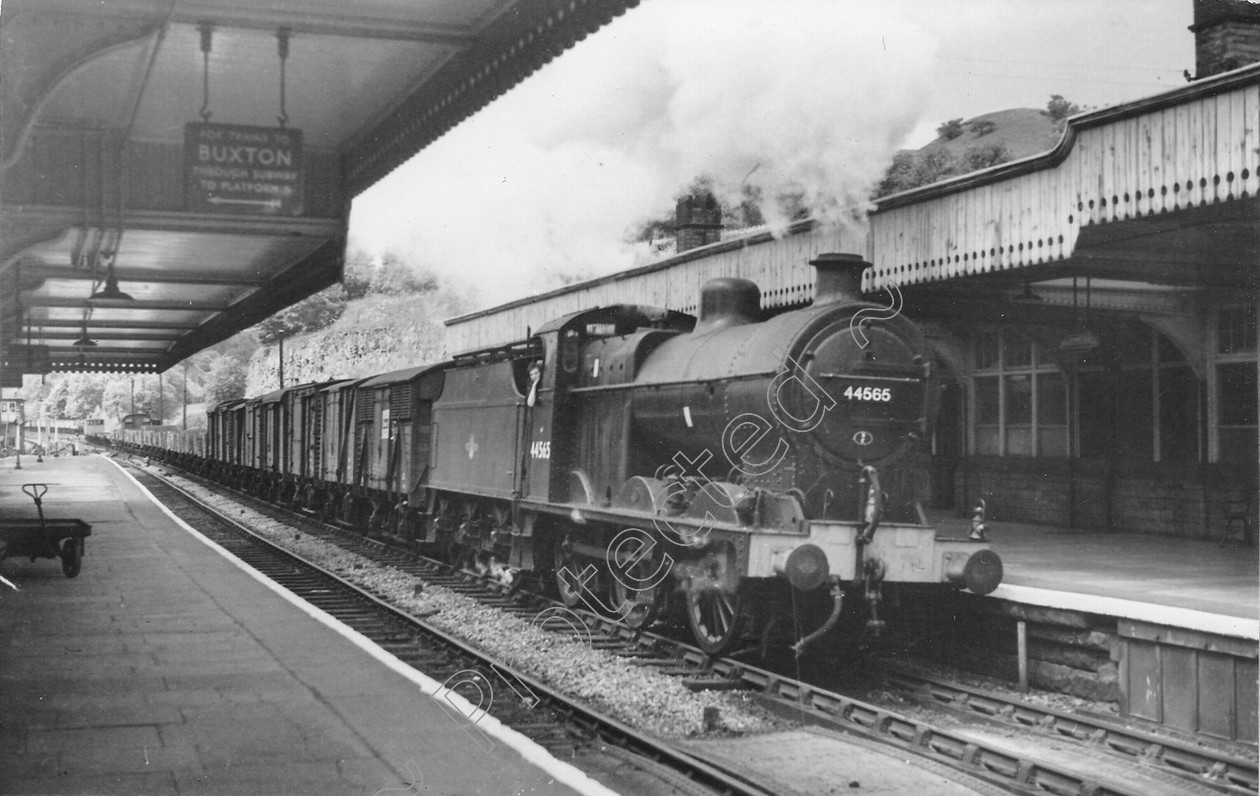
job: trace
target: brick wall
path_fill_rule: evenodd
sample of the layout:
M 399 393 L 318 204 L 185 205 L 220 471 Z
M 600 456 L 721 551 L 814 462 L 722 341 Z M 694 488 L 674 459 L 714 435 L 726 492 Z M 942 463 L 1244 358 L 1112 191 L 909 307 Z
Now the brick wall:
M 681 197 L 676 204 L 676 252 L 681 252 L 720 241 L 722 228 L 722 211 L 711 194 Z
M 1197 0 L 1195 10 L 1195 23 L 1190 29 L 1195 33 L 1196 51 L 1196 78 L 1200 79 L 1260 61 L 1260 4 L 1243 0 Z

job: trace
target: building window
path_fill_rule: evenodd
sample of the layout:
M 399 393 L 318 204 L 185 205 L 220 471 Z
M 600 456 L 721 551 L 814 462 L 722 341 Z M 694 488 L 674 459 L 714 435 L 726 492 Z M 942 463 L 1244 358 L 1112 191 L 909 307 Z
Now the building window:
M 1257 343 L 1256 308 L 1254 304 L 1238 307 L 1224 308 L 1219 311 L 1218 318 L 1217 352 L 1224 355 L 1252 353 L 1256 351 Z
M 1039 456 L 1066 456 L 1068 452 L 1068 415 L 1066 382 L 1051 358 L 1028 338 L 1011 331 L 985 331 L 976 337 L 974 369 L 972 381 L 974 416 L 973 452 L 982 455 Z
M 1082 458 L 1115 459 L 1128 462 L 1148 461 L 1197 461 L 1200 457 L 1199 410 L 1200 382 L 1170 339 L 1154 330 L 1136 327 L 1127 330 L 1116 329 L 1111 332 L 1104 346 L 1084 358 L 1079 368 L 1079 454 Z
M 1255 463 L 1258 455 L 1257 392 L 1257 339 L 1256 304 L 1218 309 L 1216 329 L 1216 410 L 1218 450 L 1217 461 L 1235 463 Z

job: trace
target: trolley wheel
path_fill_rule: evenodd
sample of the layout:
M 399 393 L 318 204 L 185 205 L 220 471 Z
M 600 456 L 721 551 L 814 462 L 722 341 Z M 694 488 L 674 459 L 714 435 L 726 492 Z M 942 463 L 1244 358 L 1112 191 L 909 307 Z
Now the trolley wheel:
M 732 551 L 725 550 L 707 555 L 698 563 L 698 571 L 692 575 L 685 589 L 687 618 L 697 645 L 709 655 L 719 655 L 727 651 L 742 634 L 744 623 L 742 599 L 738 587 L 738 577 L 733 570 Z
M 80 572 L 84 543 L 83 539 L 68 538 L 63 542 L 61 556 L 63 573 L 69 578 L 75 578 Z

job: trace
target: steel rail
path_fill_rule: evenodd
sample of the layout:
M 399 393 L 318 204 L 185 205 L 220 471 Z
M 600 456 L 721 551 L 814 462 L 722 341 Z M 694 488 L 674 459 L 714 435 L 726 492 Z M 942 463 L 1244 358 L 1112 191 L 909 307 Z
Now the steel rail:
M 1161 766 L 1172 772 L 1190 776 L 1203 784 L 1219 786 L 1222 791 L 1257 793 L 1260 789 L 1257 763 L 1241 757 L 1200 747 L 1188 742 L 1143 731 L 1105 718 L 1080 715 L 971 687 L 911 671 L 891 661 L 883 661 L 888 683 L 920 695 L 938 704 L 961 711 L 994 719 L 1006 724 L 1029 728 L 1103 748 L 1132 759 Z
M 1101 718 L 1074 714 L 911 673 L 885 660 L 880 663 L 889 667 L 883 672 L 889 684 L 922 694 L 937 704 L 1025 729 L 1081 743 L 1091 748 L 1102 749 L 1142 765 L 1155 765 L 1192 783 L 1226 793 L 1257 793 L 1257 764 L 1244 758 L 1149 733 Z M 639 651 L 668 655 L 680 675 L 703 675 L 706 679 L 687 682 L 692 687 L 720 687 L 723 681 L 759 692 L 763 701 L 775 702 L 781 715 L 791 715 L 803 698 L 812 702 L 815 692 L 830 705 L 842 705 L 853 714 L 853 721 L 878 734 L 882 730 L 872 717 L 881 713 L 878 708 L 728 657 L 712 658 L 698 648 L 668 636 L 629 627 L 613 619 L 585 610 L 574 611 L 596 631 L 634 644 Z M 507 594 L 498 585 L 472 573 L 463 573 L 466 583 L 478 578 L 487 591 Z M 560 604 L 540 595 L 530 594 L 535 601 Z
M 232 533 L 249 544 L 259 555 L 253 556 L 238 547 L 231 551 L 251 566 L 290 589 L 283 581 L 312 575 L 347 594 L 353 595 L 358 603 L 370 605 L 374 611 L 411 628 L 455 654 L 477 665 L 501 672 L 541 697 L 541 702 L 566 717 L 567 721 L 611 744 L 635 753 L 658 765 L 663 765 L 716 793 L 734 796 L 772 796 L 772 792 L 741 776 L 649 736 L 612 717 L 581 704 L 549 686 L 390 603 L 369 591 L 262 537 L 238 521 L 210 506 L 182 488 L 151 472 L 144 472 L 217 521 L 229 527 Z M 319 593 L 316 606 L 342 621 L 338 614 L 357 613 L 338 602 L 324 588 L 302 587 L 305 594 L 289 589 L 305 600 Z M 277 561 L 297 565 L 306 572 L 286 573 L 278 580 L 276 567 L 267 565 Z M 491 713 L 509 726 L 523 722 Z M 381 643 L 374 633 L 363 633 L 376 643 Z M 363 620 L 347 622 L 351 627 Z M 458 669 L 470 668 L 462 663 Z
M 1020 793 L 1052 793 L 1064 796 L 1148 796 L 1148 784 L 1137 779 L 1126 785 L 1106 785 L 1099 782 L 1084 763 L 1080 770 L 986 744 L 847 696 L 730 658 L 713 658 L 694 646 L 667 636 L 631 627 L 586 609 L 570 609 L 604 637 L 605 647 L 615 654 L 650 657 L 668 673 L 692 679 L 684 684 L 694 688 L 737 687 L 757 692 L 759 703 L 784 717 L 814 723 L 881 742 L 971 775 L 982 781 Z M 256 506 L 331 531 L 344 540 L 388 555 L 395 560 L 381 562 L 430 579 L 475 598 L 479 589 L 485 601 L 504 601 L 515 594 L 544 607 L 563 605 L 553 599 L 502 585 L 474 572 L 454 570 L 450 565 L 364 536 L 341 526 L 322 523 L 304 513 L 281 507 L 234 489 L 211 483 Z M 1186 793 L 1220 793 L 1223 779 L 1206 775 L 1200 780 L 1186 782 Z M 1149 762 L 1145 756 L 1123 755 L 1137 764 Z M 1087 719 L 1064 715 L 1066 720 L 1082 725 Z M 1055 733 L 1063 738 L 1082 740 L 1069 733 Z M 1020 725 L 1029 730 L 1041 729 L 1039 724 Z

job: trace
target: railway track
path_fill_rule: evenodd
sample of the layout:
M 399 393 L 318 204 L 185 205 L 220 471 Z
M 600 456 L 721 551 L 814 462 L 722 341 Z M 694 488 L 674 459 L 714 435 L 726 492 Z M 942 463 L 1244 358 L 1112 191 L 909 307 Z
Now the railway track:
M 179 487 L 148 471 L 133 469 L 133 475 L 161 501 L 213 541 L 283 587 L 337 619 L 429 677 L 449 682 L 455 676 L 476 686 L 476 672 L 488 681 L 493 674 L 522 687 L 499 690 L 504 696 L 494 699 L 490 715 L 562 758 L 573 760 L 578 753 L 602 745 L 612 749 L 616 757 L 666 781 L 681 793 L 768 796 L 774 792 L 647 735 L 558 692 L 539 681 L 483 653 L 459 639 L 383 601 L 379 597 L 261 537 L 243 525 L 213 509 Z
M 1218 787 L 1225 792 L 1257 793 L 1260 789 L 1256 761 L 1224 751 L 1211 750 L 1190 741 L 1144 731 L 1107 718 L 1074 714 L 934 677 L 885 661 L 884 673 L 890 684 L 916 695 L 926 702 L 946 707 L 967 715 L 984 717 L 1008 726 L 1026 728 L 1051 735 L 1070 739 L 1186 777 L 1192 781 Z
M 900 670 L 888 673 L 888 682 L 930 705 L 1017 731 L 1025 739 L 1017 744 L 989 739 L 965 729 L 948 729 L 730 658 L 712 658 L 696 647 L 662 634 L 632 628 L 595 613 L 578 609 L 570 612 L 581 619 L 580 631 L 570 622 L 539 625 L 557 632 L 586 632 L 591 646 L 680 678 L 689 689 L 751 690 L 763 706 L 785 718 L 843 731 L 952 768 L 1010 793 L 1056 793 L 1065 796 L 1144 796 L 1171 794 L 1256 793 L 1256 766 L 1245 760 L 1150 736 L 1102 719 L 1071 715 L 940 681 L 931 681 Z M 232 497 L 267 515 L 300 526 L 303 531 L 506 612 L 535 617 L 560 605 L 546 597 L 503 585 L 486 576 L 453 568 L 263 501 L 186 474 L 196 482 Z M 431 657 L 387 639 L 386 650 L 402 649 L 402 659 L 436 677 L 450 667 L 434 669 Z M 405 623 L 417 620 L 367 595 Z M 1042 753 L 1037 744 L 1067 746 L 1069 752 Z M 466 646 L 462 641 L 436 631 L 452 649 Z M 606 741 L 628 750 L 635 745 L 615 739 L 615 731 Z M 661 744 L 639 733 L 635 743 Z M 764 790 L 715 790 L 722 793 L 769 792 Z M 721 787 L 751 787 L 738 779 Z M 568 709 L 574 715 L 587 710 L 576 705 Z M 554 695 L 555 705 L 569 701 L 561 695 Z M 521 676 L 533 689 L 537 681 Z M 735 780 L 728 771 L 715 773 Z M 512 716 L 500 719 L 512 726 Z M 537 682 L 539 694 L 548 690 Z

